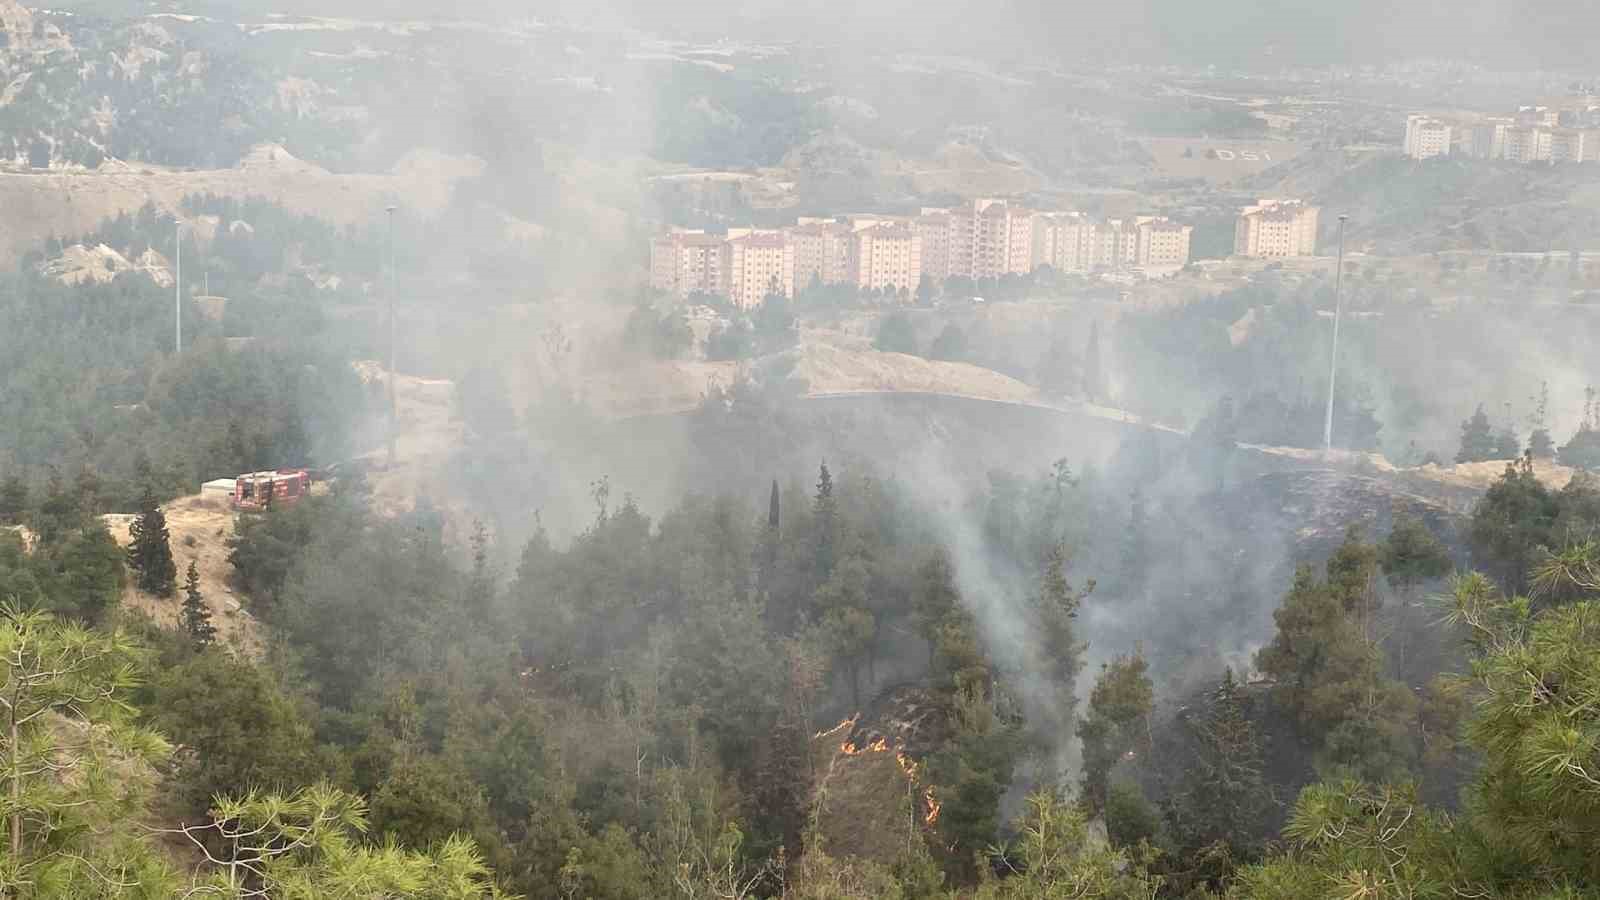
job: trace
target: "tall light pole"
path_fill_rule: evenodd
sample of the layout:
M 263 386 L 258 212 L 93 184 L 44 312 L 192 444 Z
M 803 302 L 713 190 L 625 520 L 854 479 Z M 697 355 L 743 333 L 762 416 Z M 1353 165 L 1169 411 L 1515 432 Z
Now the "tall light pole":
M 181 218 L 175 218 L 175 354 L 181 353 L 182 345 L 182 279 L 181 256 L 181 231 L 184 223 Z
M 1334 405 L 1334 395 L 1337 367 L 1337 357 L 1340 325 L 1342 314 L 1342 277 L 1344 250 L 1344 233 L 1348 216 L 1342 213 L 1338 218 L 1339 224 L 1338 247 L 1335 287 L 1335 316 L 1330 364 L 1330 371 L 1324 433 L 1325 451 L 1332 453 L 1332 429 Z
M 388 445 L 388 467 L 392 468 L 395 464 L 398 423 L 396 391 L 396 321 L 395 298 L 394 233 L 394 217 L 397 207 L 389 204 L 385 209 L 388 220 L 388 336 L 389 342 L 388 389 L 389 412 Z

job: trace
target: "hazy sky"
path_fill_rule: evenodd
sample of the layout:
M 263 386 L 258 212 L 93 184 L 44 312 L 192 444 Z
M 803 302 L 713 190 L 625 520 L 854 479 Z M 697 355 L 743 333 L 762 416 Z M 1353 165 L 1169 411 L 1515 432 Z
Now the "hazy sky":
M 656 31 L 767 39 L 800 38 L 854 45 L 866 52 L 910 49 L 1002 53 L 1071 60 L 1180 59 L 1185 62 L 1298 61 L 1310 64 L 1435 56 L 1465 57 L 1511 66 L 1599 66 L 1594 53 L 1600 21 L 1600 5 L 1588 0 L 1116 0 L 811 0 L 743 0 L 735 4 L 710 0 L 463 0 L 446 6 L 421 0 L 279 0 L 277 7 L 302 13 L 380 15 L 536 16 L 613 27 L 624 22 Z

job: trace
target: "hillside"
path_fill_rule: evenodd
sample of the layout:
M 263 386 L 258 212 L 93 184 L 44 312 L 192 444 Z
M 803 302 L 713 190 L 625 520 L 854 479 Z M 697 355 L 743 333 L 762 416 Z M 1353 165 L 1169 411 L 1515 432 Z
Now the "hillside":
M 400 161 L 392 172 L 379 174 L 335 174 L 297 159 L 279 145 L 257 146 L 236 168 L 187 171 L 167 168 L 107 163 L 92 171 L 0 172 L 0 208 L 7 210 L 7 227 L 0 230 L 0 265 L 9 265 L 53 235 L 85 235 L 119 214 L 135 212 L 149 202 L 164 210 L 175 210 L 185 196 L 204 193 L 240 199 L 264 197 L 300 214 L 315 216 L 338 226 L 378 221 L 385 205 L 403 197 L 407 207 L 425 218 L 437 214 L 450 200 L 455 184 L 482 171 L 482 161 L 419 151 Z
M 222 498 L 194 495 L 173 500 L 162 507 L 168 525 L 173 556 L 179 575 L 179 590 L 172 598 L 159 598 L 142 592 L 130 583 L 124 590 L 123 606 L 143 613 L 164 627 L 177 628 L 183 599 L 182 591 L 183 577 L 191 560 L 196 564 L 200 580 L 200 589 L 222 642 L 253 658 L 261 654 L 263 646 L 259 623 L 242 605 L 230 584 L 229 541 L 235 534 L 235 513 Z M 129 528 L 135 516 L 122 514 L 104 516 L 109 531 L 120 546 L 130 542 Z
M 1419 162 L 1392 155 L 1348 156 L 1340 151 L 1318 151 L 1256 175 L 1245 184 L 1262 195 L 1312 197 L 1326 208 L 1344 210 L 1351 216 L 1347 244 L 1352 248 L 1382 255 L 1397 256 L 1457 250 L 1512 252 L 1600 249 L 1600 195 L 1589 167 L 1573 165 L 1534 165 L 1466 159 L 1435 159 Z M 1325 241 L 1332 236 L 1336 223 L 1327 215 L 1321 224 Z

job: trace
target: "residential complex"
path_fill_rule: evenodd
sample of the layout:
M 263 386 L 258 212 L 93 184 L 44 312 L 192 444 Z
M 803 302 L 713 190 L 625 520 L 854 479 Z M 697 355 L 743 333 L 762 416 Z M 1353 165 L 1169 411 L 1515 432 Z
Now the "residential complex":
M 1528 163 L 1541 162 L 1600 162 L 1600 107 L 1562 110 L 1541 106 L 1525 106 L 1510 116 L 1462 116 L 1451 119 L 1421 114 L 1408 114 L 1404 142 L 1404 154 L 1418 160 L 1450 155 Z
M 1448 122 L 1426 116 L 1413 114 L 1407 117 L 1404 149 L 1407 156 L 1420 160 L 1449 154 L 1451 150 L 1453 128 Z
M 731 228 L 725 236 L 676 228 L 652 241 L 651 285 L 683 297 L 696 292 L 724 294 L 741 307 L 755 306 L 770 292 L 789 296 L 813 283 L 850 285 L 862 291 L 914 292 L 925 278 L 938 282 L 958 275 L 978 280 L 1026 274 L 1046 264 L 1062 272 L 1083 273 L 1137 269 L 1153 273 L 1173 271 L 1188 264 L 1191 227 L 1160 217 L 1096 219 L 1077 212 L 1038 212 L 1002 199 L 983 198 L 952 208 L 923 208 L 917 216 L 860 215 L 837 218 L 801 218 L 795 225 L 779 229 Z
M 1242 210 L 1236 222 L 1234 255 L 1246 257 L 1273 258 L 1315 255 L 1317 235 L 1319 208 L 1298 200 L 1262 199 L 1255 205 Z

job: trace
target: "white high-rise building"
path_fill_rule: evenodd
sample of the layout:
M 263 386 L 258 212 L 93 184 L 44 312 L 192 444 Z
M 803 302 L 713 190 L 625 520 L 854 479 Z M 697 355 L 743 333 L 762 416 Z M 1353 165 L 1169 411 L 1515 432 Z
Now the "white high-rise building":
M 1412 114 L 1407 117 L 1404 151 L 1411 158 L 1419 160 L 1449 155 L 1452 144 L 1452 126 L 1448 123 L 1422 114 Z

